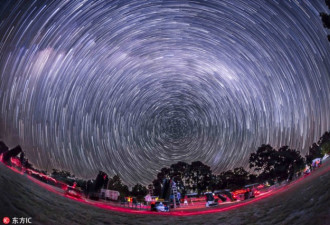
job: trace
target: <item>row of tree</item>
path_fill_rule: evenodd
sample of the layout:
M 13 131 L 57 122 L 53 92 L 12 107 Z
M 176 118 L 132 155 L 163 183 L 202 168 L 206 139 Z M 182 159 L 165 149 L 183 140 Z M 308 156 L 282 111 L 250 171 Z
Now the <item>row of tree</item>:
M 322 157 L 326 154 L 330 152 L 330 132 L 325 132 L 317 143 L 313 143 L 308 152 L 306 159 L 301 156 L 300 152 L 287 146 L 282 147 L 277 150 L 269 145 L 263 145 L 258 148 L 256 152 L 251 154 L 249 160 L 249 166 L 252 172 L 246 171 L 243 167 L 239 167 L 232 170 L 225 171 L 217 175 L 213 174 L 209 166 L 205 165 L 199 161 L 193 162 L 190 164 L 184 162 L 180 162 L 173 164 L 168 168 L 166 167 L 161 169 L 156 178 L 152 183 L 154 187 L 154 195 L 160 195 L 162 190 L 163 182 L 165 178 L 174 180 L 177 184 L 179 190 L 183 195 L 187 193 L 194 192 L 200 193 L 206 191 L 213 191 L 219 189 L 236 189 L 255 182 L 264 182 L 268 181 L 270 183 L 279 182 L 285 180 L 291 180 L 295 175 L 303 170 L 306 164 L 310 165 L 313 159 Z
M 100 170 L 98 174 L 95 179 L 87 180 L 80 179 L 75 177 L 75 175 L 68 172 L 70 171 L 53 169 L 51 176 L 57 180 L 61 181 L 69 185 L 73 185 L 74 182 L 76 182 L 76 186 L 81 188 L 84 193 L 88 196 L 92 193 L 98 193 L 102 188 L 104 189 L 115 190 L 119 192 L 121 196 L 133 196 L 137 197 L 141 199 L 148 193 L 147 188 L 139 183 L 134 186 L 130 192 L 128 185 L 124 185 L 119 175 L 114 175 L 113 177 L 109 177 L 105 172 L 101 171 Z
M 271 183 L 288 179 L 292 179 L 294 175 L 304 169 L 306 164 L 310 165 L 313 159 L 322 157 L 326 154 L 330 154 L 330 132 L 325 132 L 317 143 L 313 143 L 309 149 L 308 154 L 303 158 L 298 150 L 291 149 L 287 146 L 283 146 L 277 150 L 269 145 L 263 145 L 258 148 L 256 152 L 251 154 L 249 160 L 249 165 L 252 172 L 248 172 L 242 167 L 238 167 L 231 170 L 224 171 L 217 175 L 212 173 L 211 168 L 199 161 L 193 162 L 189 164 L 185 162 L 180 162 L 173 164 L 169 167 L 162 168 L 152 183 L 154 195 L 161 195 L 164 179 L 172 179 L 176 182 L 179 192 L 183 195 L 193 192 L 200 193 L 206 191 L 213 191 L 219 189 L 237 189 L 251 183 L 267 181 Z M 93 191 L 98 191 L 102 188 L 119 191 L 122 196 L 132 195 L 141 198 L 149 192 L 146 187 L 138 183 L 130 191 L 127 185 L 124 185 L 119 175 L 115 175 L 110 178 L 104 171 L 99 171 L 96 179 L 87 181 L 76 177 L 68 171 L 53 169 L 51 176 L 70 185 L 74 182 L 86 192 Z M 23 151 L 20 156 L 21 163 L 27 167 L 46 174 L 46 171 L 36 170 L 25 156 Z M 8 147 L 2 142 L 0 142 L 0 152 L 8 151 Z
M 190 164 L 184 162 L 180 162 L 173 164 L 168 168 L 162 168 L 160 172 L 157 174 L 157 178 L 153 181 L 154 191 L 153 189 L 154 195 L 160 195 L 162 190 L 163 184 L 163 179 L 172 179 L 176 182 L 179 192 L 183 195 L 188 193 L 195 192 L 199 194 L 205 191 L 213 191 L 217 189 L 222 189 L 229 188 L 233 189 L 241 187 L 245 185 L 250 182 L 256 182 L 256 175 L 250 174 L 242 167 L 235 168 L 234 170 L 230 170 L 223 172 L 218 175 L 213 174 L 209 166 L 206 165 L 199 161 L 195 161 Z
M 153 194 L 157 196 L 161 194 L 164 179 L 173 179 L 176 183 L 179 191 L 184 195 L 188 193 L 195 192 L 200 193 L 206 191 L 213 191 L 219 189 L 237 189 L 251 183 L 267 181 L 271 183 L 278 182 L 288 179 L 292 179 L 294 175 L 304 169 L 306 164 L 310 165 L 313 159 L 321 157 L 330 152 L 330 132 L 325 132 L 317 143 L 313 143 L 309 149 L 309 151 L 305 158 L 301 156 L 300 152 L 287 146 L 283 146 L 277 150 L 269 145 L 263 145 L 258 148 L 256 152 L 251 154 L 249 160 L 249 166 L 252 172 L 248 172 L 242 167 L 238 167 L 231 170 L 224 171 L 217 175 L 212 173 L 211 168 L 199 161 L 193 162 L 189 164 L 185 162 L 178 162 L 168 167 L 163 167 L 152 182 L 153 190 Z M 87 181 L 76 179 L 77 184 L 84 190 L 87 190 L 88 182 L 93 183 L 97 190 L 104 188 L 112 190 L 116 190 L 120 192 L 121 196 L 135 196 L 140 198 L 146 195 L 148 191 L 146 187 L 138 183 L 129 190 L 128 186 L 123 183 L 119 175 L 115 175 L 111 177 L 101 170 L 95 179 Z M 67 179 L 70 177 L 74 177 L 74 175 L 67 171 L 53 169 L 52 176 L 68 183 L 74 182 Z

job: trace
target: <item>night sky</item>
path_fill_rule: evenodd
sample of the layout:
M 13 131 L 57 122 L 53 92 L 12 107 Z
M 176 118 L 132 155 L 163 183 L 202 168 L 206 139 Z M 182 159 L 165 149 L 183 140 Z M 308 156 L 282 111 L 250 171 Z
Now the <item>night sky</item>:
M 98 171 L 102 170 L 111 175 L 118 173 L 127 185 L 151 182 L 161 168 L 180 161 L 190 162 L 199 160 L 210 166 L 215 173 L 241 166 L 247 166 L 249 155 L 261 145 L 269 143 L 276 148 L 286 145 L 306 153 L 309 146 L 330 128 L 330 46 L 319 13 L 329 11 L 323 0 L 300 1 L 296 0 L 270 1 L 223 0 L 205 1 L 53 1 L 0 1 L 0 138 L 12 147 L 17 144 L 21 145 L 30 161 L 36 166 L 43 169 L 60 168 L 69 170 L 78 176 L 86 178 L 96 177 Z

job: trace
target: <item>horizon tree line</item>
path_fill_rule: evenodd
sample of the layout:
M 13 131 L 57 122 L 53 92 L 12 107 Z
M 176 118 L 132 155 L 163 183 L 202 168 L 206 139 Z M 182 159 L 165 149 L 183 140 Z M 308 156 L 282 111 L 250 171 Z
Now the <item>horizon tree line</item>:
M 219 174 L 213 174 L 210 166 L 206 165 L 199 161 L 192 162 L 191 164 L 184 162 L 178 162 L 168 167 L 163 167 L 152 182 L 153 188 L 153 194 L 157 196 L 161 194 L 163 179 L 172 179 L 176 182 L 179 192 L 183 195 L 194 192 L 198 194 L 207 191 L 212 191 L 222 189 L 236 189 L 241 188 L 248 184 L 255 183 L 268 182 L 271 184 L 285 180 L 292 180 L 296 174 L 300 172 L 304 169 L 306 164 L 311 165 L 313 159 L 322 157 L 326 154 L 330 154 L 330 132 L 326 131 L 320 138 L 317 143 L 313 143 L 310 147 L 308 153 L 303 158 L 300 152 L 287 146 L 282 146 L 277 150 L 268 144 L 264 144 L 259 147 L 256 152 L 251 153 L 249 159 L 249 168 L 254 172 L 248 172 L 242 167 L 237 167 L 231 170 L 224 171 Z M 87 190 L 88 182 L 93 183 L 98 191 L 102 188 L 119 191 L 121 196 L 126 196 L 130 195 L 142 198 L 148 193 L 147 187 L 139 183 L 133 186 L 131 192 L 128 186 L 123 183 L 118 173 L 111 178 L 105 172 L 100 171 L 95 180 L 89 180 L 79 179 L 73 174 L 68 171 L 64 170 L 53 169 L 51 176 L 64 182 L 70 185 L 76 182 L 78 187 Z M 47 174 L 47 171 L 35 169 L 25 156 L 23 151 L 20 156 L 20 160 L 28 167 L 42 173 Z M 0 154 L 9 149 L 4 142 L 0 141 Z

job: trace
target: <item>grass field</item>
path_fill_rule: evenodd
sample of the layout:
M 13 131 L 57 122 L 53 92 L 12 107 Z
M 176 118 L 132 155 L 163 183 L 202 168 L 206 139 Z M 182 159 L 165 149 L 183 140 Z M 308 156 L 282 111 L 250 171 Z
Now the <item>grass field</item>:
M 145 215 L 127 214 L 115 212 L 88 205 L 60 196 L 45 189 L 30 180 L 27 176 L 16 173 L 0 163 L 0 220 L 5 216 L 10 217 L 32 217 L 33 224 L 57 224 L 66 225 L 77 224 L 81 225 L 88 224 L 153 224 L 157 225 L 168 224 L 204 224 L 208 225 L 219 224 L 230 224 L 234 225 L 247 224 L 283 224 L 330 225 L 330 204 L 329 200 L 330 192 L 330 160 L 328 159 L 321 167 L 305 178 L 284 190 L 262 200 L 231 210 L 212 214 L 192 216 Z

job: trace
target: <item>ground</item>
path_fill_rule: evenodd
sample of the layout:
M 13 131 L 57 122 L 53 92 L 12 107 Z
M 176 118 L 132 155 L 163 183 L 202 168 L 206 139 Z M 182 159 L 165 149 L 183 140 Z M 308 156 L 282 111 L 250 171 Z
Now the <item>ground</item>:
M 241 207 L 226 211 L 211 214 L 190 216 L 149 215 L 142 215 L 122 213 L 115 212 L 99 208 L 72 200 L 51 192 L 48 190 L 31 181 L 26 175 L 22 175 L 13 171 L 0 163 L 0 219 L 6 216 L 11 218 L 16 217 L 32 217 L 33 224 L 57 224 L 66 225 L 77 224 L 81 225 L 86 224 L 155 224 L 159 225 L 166 224 L 204 224 L 208 225 L 219 224 L 230 224 L 234 225 L 247 224 L 259 224 L 263 225 L 268 224 L 295 224 L 330 225 L 330 208 L 329 199 L 330 193 L 329 189 L 330 185 L 330 160 L 328 159 L 321 167 L 305 178 L 282 191 L 263 199 Z

